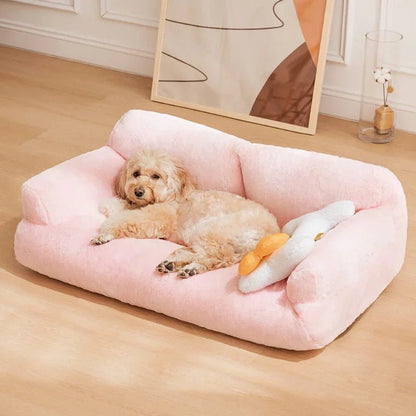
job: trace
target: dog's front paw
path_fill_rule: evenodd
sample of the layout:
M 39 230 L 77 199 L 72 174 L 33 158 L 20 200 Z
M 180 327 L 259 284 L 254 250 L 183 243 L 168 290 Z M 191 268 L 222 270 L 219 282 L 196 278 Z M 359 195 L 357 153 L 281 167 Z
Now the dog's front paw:
M 156 267 L 156 270 L 161 273 L 167 273 L 176 271 L 176 267 L 174 262 L 167 260 L 162 262 Z
M 108 206 L 106 205 L 100 205 L 99 208 L 99 212 L 103 214 L 107 217 L 109 217 L 109 216 L 111 212 Z
M 113 238 L 114 237 L 110 234 L 100 234 L 91 240 L 90 243 L 92 245 L 100 245 L 105 244 L 112 240 Z
M 103 202 L 99 207 L 99 211 L 107 217 L 108 217 L 114 214 L 123 210 L 128 206 L 127 202 L 119 198 L 115 197 L 113 197 Z

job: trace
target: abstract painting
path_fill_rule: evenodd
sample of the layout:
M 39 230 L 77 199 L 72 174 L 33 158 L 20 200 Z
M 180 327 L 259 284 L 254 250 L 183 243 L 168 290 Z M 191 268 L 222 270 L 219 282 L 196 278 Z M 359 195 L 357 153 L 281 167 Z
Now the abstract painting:
M 152 100 L 196 109 L 263 124 L 310 134 L 315 134 L 333 0 L 163 0 L 158 37 L 158 42 L 152 91 Z

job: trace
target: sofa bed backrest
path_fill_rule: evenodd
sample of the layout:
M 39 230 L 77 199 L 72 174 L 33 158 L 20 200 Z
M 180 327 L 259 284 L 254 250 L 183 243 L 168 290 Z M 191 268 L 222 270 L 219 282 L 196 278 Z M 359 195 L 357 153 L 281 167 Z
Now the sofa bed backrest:
M 180 160 L 190 173 L 192 179 L 200 189 L 216 189 L 244 195 L 244 190 L 238 156 L 235 151 L 236 145 L 244 141 L 235 137 L 211 128 L 169 115 L 139 110 L 129 110 L 120 120 L 114 128 L 110 136 L 109 145 L 124 158 L 128 158 L 136 151 L 141 148 L 165 150 L 171 155 Z
M 382 167 L 353 160 L 330 155 L 296 149 L 257 144 L 251 144 L 238 147 L 245 191 L 247 197 L 264 205 L 275 215 L 281 228 L 287 221 L 304 214 L 319 209 L 332 202 L 339 200 L 352 200 L 355 204 L 357 210 L 371 208 L 394 202 L 398 199 L 403 199 L 403 191 L 400 183 L 391 171 Z

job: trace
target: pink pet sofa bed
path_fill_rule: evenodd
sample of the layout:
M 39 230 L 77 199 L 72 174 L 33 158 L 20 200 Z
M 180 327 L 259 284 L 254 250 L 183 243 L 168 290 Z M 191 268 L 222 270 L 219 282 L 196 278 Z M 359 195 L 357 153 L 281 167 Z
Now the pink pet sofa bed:
M 113 129 L 108 145 L 60 164 L 37 175 L 26 182 L 22 189 L 23 216 L 15 234 L 15 255 L 20 263 L 43 274 L 85 289 L 210 329 L 265 345 L 297 350 L 321 348 L 336 338 L 374 301 L 399 271 L 404 259 L 407 229 L 407 213 L 404 193 L 398 179 L 387 169 L 357 161 L 301 150 L 254 144 L 205 126 L 164 114 L 133 110 L 126 113 Z M 169 241 L 128 239 L 115 240 L 101 247 L 88 244 L 105 218 L 98 210 L 99 203 L 112 196 L 115 178 L 126 158 L 139 147 L 163 148 L 182 161 L 199 187 L 203 189 L 219 189 L 243 195 L 264 205 L 276 216 L 281 227 L 289 220 L 338 200 L 348 199 L 354 202 L 357 212 L 318 241 L 312 253 L 300 263 L 287 279 L 257 292 L 243 294 L 238 289 L 237 265 L 183 280 L 174 274 L 160 275 L 154 268 L 179 246 Z

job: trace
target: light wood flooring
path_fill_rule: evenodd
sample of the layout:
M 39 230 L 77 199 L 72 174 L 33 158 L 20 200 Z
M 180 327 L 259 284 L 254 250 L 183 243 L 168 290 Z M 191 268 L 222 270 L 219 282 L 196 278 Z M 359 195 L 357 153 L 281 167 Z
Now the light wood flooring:
M 393 143 L 385 145 L 365 144 L 356 138 L 356 123 L 320 116 L 316 136 L 302 135 L 180 108 L 150 102 L 150 79 L 71 62 L 5 47 L 0 48 L 0 416 L 72 415 L 216 415 L 332 415 L 389 416 L 416 415 L 416 136 L 399 132 Z M 71 157 L 105 144 L 114 124 L 125 111 L 132 108 L 149 109 L 168 113 L 211 126 L 253 141 L 329 153 L 386 166 L 399 177 L 407 194 L 409 214 L 409 233 L 407 257 L 402 271 L 377 300 L 345 333 L 324 349 L 310 352 L 295 352 L 264 347 L 210 331 L 85 291 L 45 277 L 23 267 L 16 262 L 13 251 L 14 232 L 21 215 L 20 186 L 25 180 L 39 172 Z

